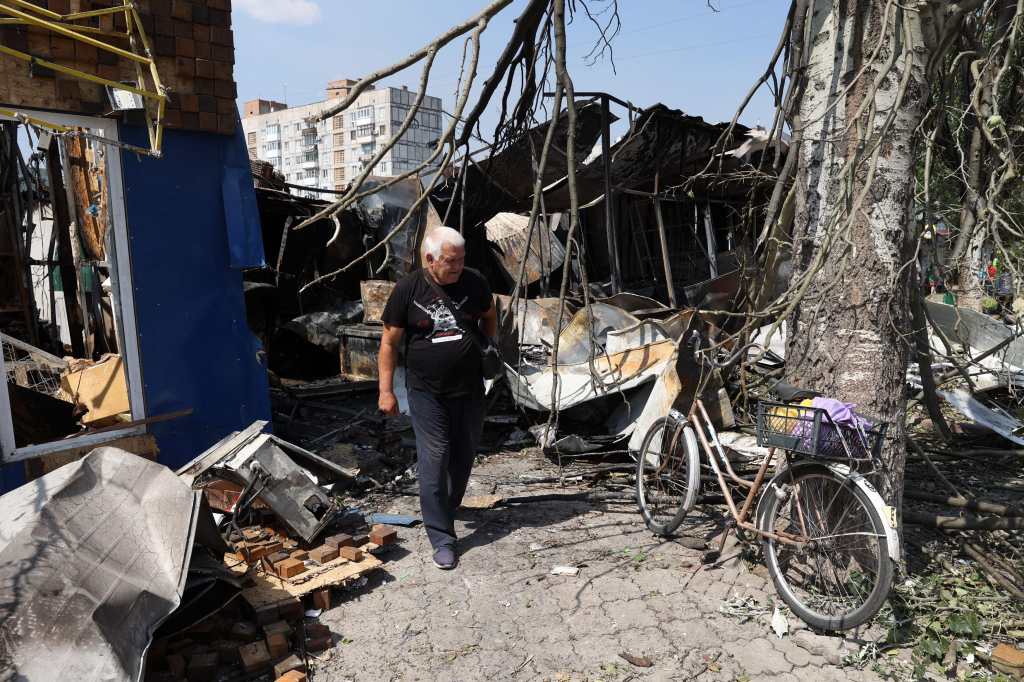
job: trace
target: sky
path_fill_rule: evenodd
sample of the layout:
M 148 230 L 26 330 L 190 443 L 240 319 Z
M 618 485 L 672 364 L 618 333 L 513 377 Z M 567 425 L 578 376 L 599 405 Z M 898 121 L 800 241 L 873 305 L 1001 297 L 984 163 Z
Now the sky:
M 606 56 L 591 64 L 586 58 L 599 34 L 581 11 L 568 28 L 568 65 L 577 91 L 604 91 L 642 107 L 659 102 L 713 122 L 730 120 L 749 88 L 760 76 L 777 43 L 790 0 L 618 0 L 621 30 L 612 42 L 613 58 Z M 298 105 L 324 99 L 326 81 L 341 78 L 357 79 L 395 62 L 485 7 L 487 0 L 233 0 L 236 55 L 236 76 L 240 102 L 260 97 Z M 516 0 L 493 20 L 483 35 L 478 79 L 489 74 L 526 0 Z M 453 108 L 463 46 L 455 40 L 438 56 L 427 92 L 442 98 L 446 110 Z M 762 88 L 739 121 L 747 125 L 770 125 L 773 111 L 769 93 Z M 415 67 L 384 80 L 380 84 L 417 88 L 420 73 Z M 612 0 L 587 0 L 594 13 L 608 9 Z

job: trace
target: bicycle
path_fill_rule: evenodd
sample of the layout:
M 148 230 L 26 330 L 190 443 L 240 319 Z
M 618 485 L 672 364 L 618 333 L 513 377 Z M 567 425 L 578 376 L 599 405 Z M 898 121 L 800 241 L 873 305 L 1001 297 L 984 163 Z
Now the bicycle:
M 894 561 L 901 555 L 894 511 L 865 477 L 863 469 L 879 466 L 879 454 L 887 425 L 881 422 L 867 429 L 836 423 L 824 409 L 779 402 L 759 402 L 757 413 L 757 443 L 770 449 L 752 481 L 735 474 L 702 400 L 695 398 L 687 415 L 675 410 L 655 422 L 645 435 L 637 459 L 636 482 L 638 503 L 647 527 L 658 536 L 670 536 L 696 504 L 702 487 L 701 452 L 720 489 L 733 520 L 722 536 L 719 555 L 732 528 L 743 542 L 760 537 L 766 564 L 778 593 L 796 616 L 818 631 L 841 631 L 855 628 L 873 618 L 887 598 L 894 575 Z M 785 466 L 765 484 L 768 471 L 779 450 L 785 455 Z M 726 478 L 735 486 L 748 490 L 741 506 L 737 507 Z M 810 457 L 794 462 L 793 455 Z M 750 518 L 755 498 L 758 504 Z

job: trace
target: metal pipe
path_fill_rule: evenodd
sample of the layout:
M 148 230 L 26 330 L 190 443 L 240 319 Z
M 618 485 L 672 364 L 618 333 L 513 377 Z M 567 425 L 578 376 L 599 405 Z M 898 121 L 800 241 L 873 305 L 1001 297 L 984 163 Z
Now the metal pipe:
M 661 204 L 659 199 L 655 198 L 653 202 L 656 221 L 661 251 L 662 261 L 666 283 L 667 291 L 670 307 L 674 308 L 678 307 L 674 285 L 673 275 L 668 252 L 667 239 L 666 232 L 661 209 Z
M 749 512 L 756 494 L 760 489 L 762 485 L 768 469 L 775 453 L 775 448 L 771 448 L 758 471 L 748 495 L 740 512 L 740 521 L 745 520 Z
M 614 219 L 613 195 L 611 183 L 610 134 L 610 122 L 609 99 L 608 94 L 601 94 L 601 103 L 602 136 L 601 138 L 604 186 L 604 213 L 607 245 L 612 288 L 612 293 L 617 295 L 621 290 L 621 281 L 619 257 L 617 245 L 617 237 Z

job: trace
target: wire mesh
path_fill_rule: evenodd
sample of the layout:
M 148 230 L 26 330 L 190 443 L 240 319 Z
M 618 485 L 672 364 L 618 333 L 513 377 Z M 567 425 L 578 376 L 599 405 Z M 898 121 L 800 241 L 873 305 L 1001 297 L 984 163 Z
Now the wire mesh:
M 61 368 L 52 365 L 15 346 L 0 337 L 0 345 L 2 349 L 7 382 L 12 383 L 42 393 L 56 397 L 60 390 Z

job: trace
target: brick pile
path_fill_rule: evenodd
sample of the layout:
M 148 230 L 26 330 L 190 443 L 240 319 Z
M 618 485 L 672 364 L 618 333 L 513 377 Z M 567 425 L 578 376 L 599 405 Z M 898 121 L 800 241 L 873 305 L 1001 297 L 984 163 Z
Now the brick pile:
M 307 645 L 309 627 L 314 626 L 312 638 L 322 640 L 322 626 L 316 622 L 306 622 L 302 601 L 294 600 L 255 612 L 236 601 L 213 616 L 179 634 L 166 638 L 154 640 L 148 655 L 144 680 L 151 682 L 169 682 L 187 679 L 192 682 L 233 677 L 242 671 L 248 676 L 274 674 L 274 680 L 294 671 L 304 676 L 287 679 L 303 679 L 306 672 L 304 651 L 315 651 Z
M 236 85 L 234 79 L 234 49 L 230 0 L 136 0 L 145 30 L 157 60 L 157 67 L 164 85 L 170 90 L 164 123 L 166 127 L 233 135 L 236 124 Z M 103 114 L 110 109 L 104 87 L 44 69 L 31 69 L 28 63 L 0 54 L 0 101 L 14 105 L 87 114 Z M 40 28 L 10 25 L 0 28 L 1 44 L 59 64 L 115 81 L 132 81 L 136 79 L 133 63 L 108 52 Z M 109 7 L 117 0 L 31 0 L 36 4 L 60 13 L 84 11 Z M 92 18 L 93 25 L 105 29 L 124 29 L 123 14 Z M 126 48 L 125 41 L 103 36 L 104 43 Z
M 263 570 L 284 580 L 288 580 L 300 576 L 309 569 L 325 565 L 340 559 L 351 562 L 359 562 L 364 558 L 363 546 L 383 547 L 397 542 L 397 529 L 382 525 L 374 525 L 368 534 L 355 537 L 341 532 L 324 538 L 321 545 L 302 550 L 297 541 L 291 538 L 283 531 L 270 526 L 257 526 L 245 527 L 228 538 L 233 552 L 226 557 L 230 562 L 252 566 L 259 565 Z
M 154 641 L 147 659 L 145 680 L 149 682 L 198 681 L 235 678 L 240 674 L 285 682 L 301 682 L 306 679 L 308 656 L 332 648 L 337 635 L 315 617 L 306 617 L 307 610 L 329 610 L 335 602 L 329 586 L 313 590 L 302 598 L 286 597 L 269 604 L 258 601 L 247 602 L 247 591 L 212 616 L 184 631 Z M 231 552 L 225 555 L 226 565 L 247 569 L 246 576 L 260 571 L 286 582 L 300 577 L 306 572 L 363 559 L 364 551 L 375 552 L 398 541 L 397 529 L 380 525 L 373 526 L 366 535 L 355 536 L 345 533 L 328 534 L 315 546 L 305 547 L 276 525 L 276 520 L 262 525 L 247 526 L 231 531 L 226 538 Z

